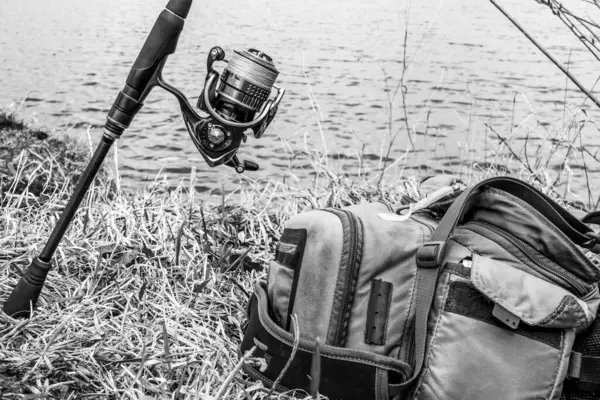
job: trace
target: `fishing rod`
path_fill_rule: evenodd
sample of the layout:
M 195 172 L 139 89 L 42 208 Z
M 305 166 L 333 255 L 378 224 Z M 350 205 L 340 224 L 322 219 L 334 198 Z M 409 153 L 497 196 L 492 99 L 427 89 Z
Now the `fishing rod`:
M 210 167 L 225 165 L 233 168 L 239 173 L 258 170 L 259 166 L 250 160 L 239 160 L 237 152 L 242 142 L 246 142 L 248 133 L 252 133 L 255 138 L 261 138 L 276 114 L 285 90 L 275 85 L 279 72 L 276 68 L 271 57 L 258 49 L 234 50 L 229 60 L 225 60 L 225 51 L 216 45 L 209 51 L 205 84 L 197 102 L 197 108 L 209 116 L 202 117 L 192 107 L 183 93 L 165 81 L 161 75 L 168 56 L 175 52 L 178 40 L 193 0 L 170 0 L 155 22 L 127 77 L 126 82 L 109 111 L 103 129 L 103 136 L 41 253 L 34 258 L 4 304 L 2 309 L 8 316 L 29 318 L 36 304 L 51 266 L 51 260 L 59 244 L 112 145 L 130 125 L 152 89 L 157 86 L 171 93 L 178 100 L 185 125 L 193 143 Z M 214 64 L 219 61 L 228 62 L 220 75 L 214 68 Z M 273 90 L 277 91 L 272 99 L 271 95 Z
M 490 0 L 493 5 L 522 33 L 556 66 L 592 101 L 600 108 L 600 101 L 588 90 L 559 62 L 539 43 L 512 17 L 494 0 Z

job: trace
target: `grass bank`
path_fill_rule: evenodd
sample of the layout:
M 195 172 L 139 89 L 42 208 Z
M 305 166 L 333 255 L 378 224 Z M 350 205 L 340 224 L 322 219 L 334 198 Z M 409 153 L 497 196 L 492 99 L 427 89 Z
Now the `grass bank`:
M 10 399 L 33 398 L 111 398 L 202 399 L 221 394 L 222 398 L 262 398 L 268 391 L 262 385 L 247 381 L 238 373 L 227 386 L 222 386 L 238 362 L 237 352 L 245 319 L 245 305 L 256 281 L 262 277 L 284 223 L 290 216 L 310 208 L 347 205 L 384 197 L 393 201 L 406 189 L 402 185 L 381 189 L 321 171 L 311 188 L 294 188 L 277 183 L 245 184 L 234 200 L 225 195 L 214 204 L 199 200 L 193 190 L 180 186 L 173 189 L 160 183 L 135 193 L 119 192 L 107 174 L 103 172 L 92 186 L 55 256 L 52 268 L 32 319 L 19 321 L 0 313 L 0 397 Z M 0 142 L 11 152 L 4 160 L 2 204 L 0 211 L 0 299 L 4 301 L 33 257 L 39 254 L 67 201 L 77 174 L 87 163 L 90 150 L 73 141 L 62 142 L 41 131 L 32 130 L 13 116 L 3 115 Z
M 238 349 L 246 317 L 245 305 L 255 283 L 267 273 L 265 269 L 287 218 L 307 209 L 355 204 L 384 198 L 395 203 L 404 192 L 415 197 L 416 177 L 402 177 L 392 182 L 352 178 L 326 169 L 316 161 L 314 181 L 307 187 L 292 187 L 279 182 L 245 182 L 234 198 L 224 194 L 217 202 L 202 201 L 194 190 L 181 185 L 173 189 L 161 183 L 134 193 L 119 191 L 108 173 L 101 173 L 78 211 L 57 252 L 37 309 L 29 320 L 13 320 L 0 312 L 0 398 L 7 399 L 122 399 L 265 399 L 270 390 L 236 372 Z M 0 116 L 2 203 L 0 213 L 0 302 L 5 300 L 31 259 L 40 252 L 68 199 L 78 172 L 82 170 L 89 157 L 89 149 L 75 142 L 59 140 L 41 131 L 33 130 L 10 115 Z M 528 180 L 544 187 L 538 175 L 530 174 Z M 489 166 L 484 174 L 496 174 L 500 169 Z M 303 398 L 302 394 L 275 398 Z M 554 194 L 549 185 L 543 190 Z

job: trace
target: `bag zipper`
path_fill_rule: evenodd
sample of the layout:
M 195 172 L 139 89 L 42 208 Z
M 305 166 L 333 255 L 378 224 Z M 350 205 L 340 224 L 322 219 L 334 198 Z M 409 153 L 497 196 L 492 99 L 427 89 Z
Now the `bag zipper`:
M 342 309 L 338 316 L 338 321 L 336 321 L 336 329 L 333 344 L 333 346 L 343 347 L 345 345 L 346 333 L 349 317 L 353 303 L 357 277 L 360 263 L 359 254 L 362 256 L 362 245 L 359 241 L 359 226 L 360 222 L 352 212 L 345 210 L 341 210 L 348 217 L 350 237 L 350 242 L 348 262 L 342 295 Z M 359 253 L 359 244 L 361 248 Z
M 517 248 L 533 263 L 532 267 L 538 267 L 560 278 L 574 290 L 576 295 L 580 297 L 584 297 L 588 293 L 587 289 L 576 276 L 558 265 L 542 258 L 538 256 L 534 250 L 527 244 L 502 229 L 485 222 L 479 221 L 472 221 L 459 227 L 478 233 L 477 229 L 471 229 L 477 227 L 483 228 L 499 236 L 510 243 Z
M 349 245 L 347 262 L 345 268 L 345 276 L 337 279 L 343 279 L 341 309 L 335 322 L 335 332 L 329 344 L 333 346 L 344 347 L 346 338 L 346 333 L 351 310 L 353 304 L 354 296 L 362 254 L 362 249 L 363 245 L 362 240 L 362 224 L 359 218 L 349 211 L 336 208 L 326 208 L 321 210 L 332 213 L 340 219 L 344 232 L 347 226 L 349 237 Z

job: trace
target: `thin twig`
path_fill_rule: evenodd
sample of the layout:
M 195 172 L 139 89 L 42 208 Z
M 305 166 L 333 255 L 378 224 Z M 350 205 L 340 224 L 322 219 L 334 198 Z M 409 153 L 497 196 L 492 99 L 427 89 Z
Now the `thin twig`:
M 296 354 L 299 347 L 300 339 L 300 331 L 297 319 L 295 314 L 291 316 L 293 330 L 294 340 L 292 351 L 289 358 L 284 367 L 276 379 L 273 383 L 266 397 L 269 398 L 272 394 L 277 388 L 283 377 L 291 365 L 294 359 Z
M 557 67 L 585 94 L 600 108 L 600 101 L 590 92 L 570 73 L 540 44 L 515 20 L 494 0 L 490 0 L 494 6 L 496 6 L 509 20 L 516 27 Z
M 221 386 L 219 390 L 215 396 L 215 400 L 220 400 L 225 394 L 229 386 L 233 380 L 235 376 L 241 369 L 249 358 L 253 355 L 257 347 L 253 346 L 250 350 L 246 352 L 227 377 Z

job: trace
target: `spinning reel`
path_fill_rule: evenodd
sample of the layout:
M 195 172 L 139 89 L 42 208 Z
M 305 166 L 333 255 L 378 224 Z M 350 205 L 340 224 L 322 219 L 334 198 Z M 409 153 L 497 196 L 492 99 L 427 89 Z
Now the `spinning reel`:
M 206 118 L 200 117 L 194 110 L 180 91 L 164 81 L 160 73 L 156 75 L 156 85 L 170 92 L 178 99 L 187 129 L 195 145 L 208 165 L 212 167 L 224 164 L 234 168 L 239 174 L 246 170 L 253 171 L 258 170 L 258 164 L 247 160 L 240 161 L 236 154 L 241 143 L 246 142 L 248 130 L 256 138 L 260 138 L 275 116 L 285 90 L 274 85 L 279 73 L 275 67 L 271 57 L 256 49 L 250 49 L 242 51 L 234 50 L 230 61 L 225 60 L 225 51 L 217 46 L 210 50 L 207 60 L 207 73 L 204 87 L 198 99 L 197 107 L 210 116 Z M 213 67 L 216 61 L 228 61 L 223 71 L 220 75 Z M 275 99 L 269 99 L 272 89 L 278 90 Z

